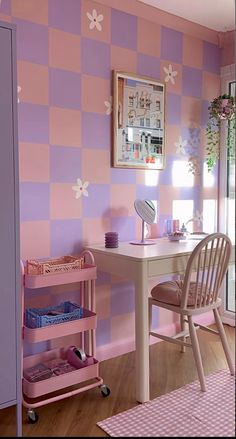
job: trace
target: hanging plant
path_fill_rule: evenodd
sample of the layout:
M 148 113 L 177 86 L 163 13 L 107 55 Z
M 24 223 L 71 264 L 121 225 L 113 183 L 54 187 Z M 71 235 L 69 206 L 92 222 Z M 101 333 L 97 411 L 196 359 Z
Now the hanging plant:
M 209 119 L 206 130 L 207 140 L 207 146 L 206 150 L 207 154 L 207 159 L 206 161 L 209 173 L 213 169 L 220 155 L 220 125 L 222 120 L 226 120 L 228 125 L 227 140 L 227 158 L 234 156 L 235 134 L 235 98 L 227 94 L 223 94 L 213 100 L 208 108 L 209 112 Z

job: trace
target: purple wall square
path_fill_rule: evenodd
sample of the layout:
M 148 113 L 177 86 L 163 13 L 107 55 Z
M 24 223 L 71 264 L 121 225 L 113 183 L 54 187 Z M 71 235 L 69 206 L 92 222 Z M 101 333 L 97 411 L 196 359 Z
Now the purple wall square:
M 220 65 L 221 53 L 221 49 L 219 48 L 214 44 L 204 41 L 203 44 L 203 69 L 210 72 L 218 74 L 220 73 Z
M 161 30 L 161 58 L 167 60 L 181 64 L 182 63 L 183 51 L 183 34 L 170 28 L 164 27 L 162 25 Z
M 112 44 L 125 48 L 133 50 L 136 50 L 137 46 L 137 17 L 118 10 L 112 9 L 111 18 L 111 40 Z
M 97 272 L 97 276 L 96 283 L 98 285 L 106 285 L 111 283 L 111 275 L 108 273 L 102 272 L 98 270 Z
M 53 220 L 50 222 L 51 250 L 51 256 L 54 257 L 65 255 L 75 254 L 79 254 L 83 248 L 82 235 L 82 231 L 81 220 L 77 219 L 75 220 Z
M 206 100 L 202 100 L 201 105 L 201 125 L 205 128 L 209 120 L 209 113 L 208 108 L 210 104 L 210 102 Z
M 164 170 L 160 172 L 159 183 L 159 185 L 172 185 L 172 175 L 173 163 L 176 159 L 176 157 L 177 156 L 168 154 L 166 157 L 166 166 Z
M 97 347 L 110 343 L 111 339 L 111 320 L 109 317 L 108 319 L 104 319 L 98 320 L 96 334 L 96 343 Z
M 116 184 L 129 184 L 136 183 L 136 171 L 132 169 L 128 169 L 111 168 L 111 183 Z
M 119 236 L 119 242 L 133 240 L 135 239 L 136 222 L 136 218 L 132 216 L 133 217 L 112 217 L 111 220 L 111 231 L 115 231 L 118 232 Z
M 56 182 L 75 183 L 77 179 L 81 174 L 81 153 L 80 148 L 69 147 L 55 146 L 50 146 L 50 174 L 51 182 Z
M 136 197 L 140 199 L 155 200 L 157 200 L 159 197 L 159 189 L 157 186 L 153 186 L 141 185 L 140 184 L 136 186 Z
M 107 79 L 110 79 L 111 75 L 110 62 L 110 45 L 106 43 L 82 37 L 81 40 L 81 72 L 85 74 L 92 75 Z
M 79 73 L 70 72 L 63 70 L 59 69 L 49 68 L 49 104 L 53 106 L 80 110 L 81 106 L 81 77 Z
M 135 307 L 135 288 L 133 283 L 124 282 L 122 283 L 114 283 L 112 284 L 111 293 L 111 315 L 113 316 L 120 315 L 133 312 Z
M 161 77 L 160 76 L 160 59 L 156 57 L 153 57 L 148 55 L 140 54 L 139 52 L 137 62 L 137 70 L 138 74 L 147 76 L 151 77 L 156 80 Z
M 50 192 L 48 183 L 31 183 L 25 182 L 20 184 L 20 213 L 21 221 L 32 221 L 49 220 L 49 208 Z
M 48 49 L 49 45 L 48 38 L 48 27 L 46 26 L 14 18 L 13 21 L 17 27 L 16 31 L 17 35 L 17 56 L 18 60 L 23 60 L 28 61 L 39 64 L 48 65 Z
M 152 329 L 157 329 L 159 326 L 159 316 L 160 310 L 157 306 L 153 306 L 155 307 L 152 307 Z
M 179 198 L 182 200 L 199 200 L 200 196 L 200 187 L 198 186 L 195 186 L 191 187 L 181 187 L 179 192 L 180 194 Z
M 28 356 L 41 353 L 50 349 L 49 342 L 47 341 L 45 342 L 29 343 L 25 341 L 24 342 L 24 357 L 27 356 Z
M 110 198 L 110 185 L 106 184 L 89 184 L 88 189 L 87 187 L 88 193 L 88 197 L 83 197 L 82 202 L 82 213 L 84 218 L 98 218 L 110 215 L 109 214 Z
M 104 114 L 104 115 L 94 113 L 82 112 L 82 147 L 95 149 L 93 148 L 104 149 L 109 149 L 111 144 L 111 119 Z
M 11 0 L 2 0 L 0 7 L 0 12 L 4 14 L 10 15 L 11 13 Z
M 171 124 L 180 125 L 181 123 L 181 96 L 177 95 L 173 93 L 167 93 L 166 96 L 166 118 L 167 124 Z
M 201 98 L 202 94 L 202 70 L 186 66 L 183 66 L 182 73 L 182 85 L 183 95 L 185 96 L 189 96 L 197 98 Z
M 49 113 L 48 106 L 38 105 L 20 102 L 18 106 L 18 114 L 19 136 L 19 141 L 24 142 L 40 143 L 49 144 Z
M 80 34 L 81 24 L 81 0 L 48 0 L 49 26 L 63 30 L 71 33 Z

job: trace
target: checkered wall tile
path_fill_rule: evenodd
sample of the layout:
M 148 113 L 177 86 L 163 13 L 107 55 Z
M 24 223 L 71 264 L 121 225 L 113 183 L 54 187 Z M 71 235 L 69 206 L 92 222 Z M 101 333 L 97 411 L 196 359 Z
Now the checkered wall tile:
M 17 27 L 20 174 L 21 254 L 23 259 L 55 256 L 79 252 L 86 243 L 103 242 L 105 232 L 109 230 L 119 231 L 120 240 L 130 240 L 140 236 L 140 222 L 134 211 L 133 202 L 136 197 L 154 199 L 158 207 L 158 221 L 151 231 L 154 236 L 163 235 L 165 220 L 172 216 L 172 202 L 177 199 L 194 200 L 194 210 L 202 211 L 202 199 L 216 199 L 216 186 L 203 189 L 203 173 L 196 177 L 192 188 L 173 187 L 172 176 L 172 166 L 175 160 L 187 160 L 190 155 L 200 158 L 199 169 L 203 167 L 203 153 L 204 131 L 208 118 L 207 108 L 210 100 L 219 93 L 220 81 L 220 49 L 214 44 L 150 21 L 89 0 L 1 0 L 0 5 L 0 19 L 14 22 Z M 115 169 L 110 167 L 112 92 L 111 69 L 130 71 L 165 81 L 166 87 L 166 145 L 167 157 L 165 171 L 150 171 L 148 176 L 142 171 Z M 134 315 L 134 288 L 129 282 L 113 282 L 108 275 L 99 274 L 97 296 L 99 322 L 97 334 L 98 346 L 109 343 L 132 332 Z M 186 154 L 182 156 L 175 145 L 186 140 Z M 88 197 L 71 188 L 85 184 Z M 155 324 L 162 324 L 165 319 L 155 316 Z

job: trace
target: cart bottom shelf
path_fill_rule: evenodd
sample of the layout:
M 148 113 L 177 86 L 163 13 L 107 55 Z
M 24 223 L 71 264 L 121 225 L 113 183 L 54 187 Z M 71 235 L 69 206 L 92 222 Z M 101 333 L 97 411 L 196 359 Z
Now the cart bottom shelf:
M 30 382 L 23 376 L 23 394 L 28 398 L 34 399 L 42 396 L 43 395 L 47 395 L 60 390 L 65 389 L 65 393 L 67 392 L 69 387 L 72 386 L 89 381 L 89 380 L 96 379 L 96 383 L 85 386 L 85 388 L 70 391 L 69 393 L 74 392 L 78 393 L 82 391 L 102 384 L 102 380 L 99 376 L 99 362 L 94 358 L 94 364 L 62 374 L 58 376 L 54 376 L 37 382 Z M 34 355 L 24 358 L 24 369 L 55 359 L 65 359 L 65 349 L 55 349 L 53 350 Z M 56 400 L 54 396 L 52 400 Z M 57 399 L 63 399 L 58 397 Z

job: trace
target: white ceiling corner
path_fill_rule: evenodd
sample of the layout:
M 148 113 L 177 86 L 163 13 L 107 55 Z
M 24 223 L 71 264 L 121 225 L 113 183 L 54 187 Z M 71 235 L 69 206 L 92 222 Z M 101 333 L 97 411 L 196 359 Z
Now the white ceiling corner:
M 235 29 L 235 0 L 137 0 L 139 1 L 164 11 L 183 18 L 206 27 L 219 32 L 231 31 Z

